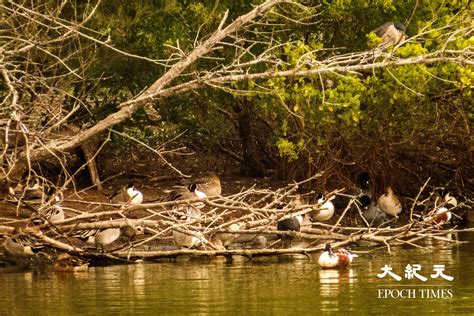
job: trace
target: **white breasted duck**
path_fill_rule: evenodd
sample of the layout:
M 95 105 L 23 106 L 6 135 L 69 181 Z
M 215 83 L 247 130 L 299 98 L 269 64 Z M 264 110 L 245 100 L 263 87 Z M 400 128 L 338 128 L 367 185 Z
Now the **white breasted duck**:
M 387 187 L 385 193 L 379 197 L 377 205 L 386 213 L 394 217 L 398 218 L 398 216 L 402 211 L 402 205 L 398 197 L 394 193 L 392 187 L 388 186 L 390 187 Z
M 136 189 L 133 183 L 129 183 L 129 184 L 123 187 L 118 191 L 113 194 L 110 198 L 110 201 L 115 204 L 125 204 L 138 205 L 142 203 L 143 201 L 143 195 L 140 191 Z
M 332 201 L 335 199 L 335 196 L 332 196 L 326 199 L 322 194 L 318 194 L 317 198 L 317 202 L 320 206 L 319 209 L 315 210 L 311 212 L 311 216 L 313 221 L 317 221 L 319 222 L 328 220 L 334 215 L 335 207 Z
M 347 268 L 351 264 L 353 260 L 357 255 L 350 252 L 344 249 L 340 249 L 336 252 L 333 251 L 329 243 L 326 244 L 324 249 L 318 260 L 319 265 L 323 268 L 328 269 L 340 269 Z
M 194 180 L 191 184 L 195 185 L 197 190 L 206 194 L 206 197 L 213 197 L 221 195 L 222 190 L 220 178 L 214 173 L 207 173 L 207 174 Z

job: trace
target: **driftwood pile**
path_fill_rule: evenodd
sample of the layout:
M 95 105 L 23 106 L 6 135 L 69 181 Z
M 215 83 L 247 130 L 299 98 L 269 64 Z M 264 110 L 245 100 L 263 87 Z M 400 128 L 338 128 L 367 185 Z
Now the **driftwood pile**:
M 6 238 L 17 232 L 20 225 L 24 233 L 29 234 L 44 245 L 42 252 L 49 253 L 48 257 L 55 258 L 64 252 L 74 257 L 106 262 L 117 261 L 134 262 L 138 260 L 152 260 L 160 258 L 175 258 L 179 256 L 206 257 L 224 256 L 230 262 L 235 255 L 244 256 L 248 258 L 286 254 L 306 254 L 321 251 L 326 243 L 331 243 L 334 247 L 338 247 L 351 244 L 373 246 L 370 251 L 383 248 L 390 252 L 391 246 L 405 244 L 417 247 L 426 247 L 425 240 L 436 240 L 453 243 L 461 243 L 451 236 L 461 230 L 457 227 L 436 225 L 425 220 L 427 215 L 437 210 L 424 208 L 421 213 L 414 207 L 420 204 L 417 196 L 411 208 L 405 211 L 408 217 L 404 223 L 400 219 L 382 227 L 369 227 L 362 219 L 356 197 L 352 198 L 345 209 L 335 214 L 330 224 L 320 223 L 305 223 L 299 231 L 276 231 L 276 222 L 283 218 L 318 210 L 319 204 L 308 204 L 296 206 L 288 203 L 302 184 L 314 178 L 292 184 L 277 190 L 259 189 L 252 187 L 230 196 L 223 196 L 202 200 L 186 200 L 135 205 L 122 205 L 74 200 L 75 205 L 83 205 L 80 210 L 65 207 L 67 216 L 64 220 L 53 223 L 49 222 L 39 225 L 34 225 L 28 220 L 1 218 L 0 227 L 0 243 Z M 118 240 L 102 249 L 93 248 L 75 237 L 81 230 L 121 228 L 121 236 Z M 203 237 L 201 242 L 190 249 L 181 249 L 175 246 L 172 237 L 173 231 L 186 232 L 197 232 Z M 187 221 L 180 220 L 183 208 L 195 207 L 196 203 L 205 203 L 201 211 L 203 215 L 198 219 Z M 290 248 L 282 249 L 277 235 L 286 235 L 294 237 L 299 243 Z M 231 241 L 227 247 L 215 241 L 224 234 Z M 11 255 L 4 251 L 4 260 L 12 260 Z M 333 191 L 328 196 L 341 192 Z

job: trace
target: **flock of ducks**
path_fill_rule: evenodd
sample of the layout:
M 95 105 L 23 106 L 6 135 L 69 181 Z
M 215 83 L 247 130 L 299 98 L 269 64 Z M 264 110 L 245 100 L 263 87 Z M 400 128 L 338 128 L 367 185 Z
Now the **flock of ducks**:
M 304 214 L 286 216 L 276 222 L 276 228 L 278 232 L 293 231 L 300 231 L 302 226 L 306 222 L 324 222 L 330 220 L 336 211 L 350 206 L 349 202 L 351 198 L 369 227 L 377 227 L 389 222 L 391 218 L 398 218 L 403 209 L 402 204 L 391 187 L 387 187 L 384 193 L 376 199 L 371 188 L 370 176 L 366 171 L 359 175 L 356 188 L 343 193 L 330 196 L 316 195 L 314 199 L 319 206 L 318 208 L 305 210 Z M 213 173 L 181 186 L 163 196 L 159 201 L 193 200 L 189 203 L 176 205 L 173 210 L 177 223 L 172 229 L 172 234 L 175 245 L 180 248 L 192 248 L 198 245 L 209 243 L 200 231 L 201 209 L 206 205 L 198 200 L 221 195 L 221 183 L 219 177 Z M 13 235 L 7 238 L 3 244 L 4 248 L 11 254 L 15 256 L 32 256 L 45 246 L 34 236 L 38 236 L 16 228 Z M 36 225 L 47 223 L 53 224 L 65 220 L 65 215 L 61 206 L 62 196 L 58 191 L 48 194 L 47 203 L 43 203 L 30 218 L 31 222 Z M 78 238 L 104 252 L 106 246 L 117 240 L 124 232 L 123 228 L 96 229 L 82 230 L 71 236 Z M 348 267 L 356 255 L 342 248 L 335 252 L 328 243 L 318 261 L 322 268 L 343 268 Z M 448 193 L 444 188 L 435 202 L 436 211 L 424 220 L 431 223 L 440 224 L 449 222 L 452 216 L 450 210 L 457 205 L 457 200 Z M 108 197 L 112 204 L 137 205 L 143 202 L 143 195 L 132 182 Z M 211 238 L 210 244 L 218 250 L 225 250 L 236 238 L 239 234 L 231 233 L 218 233 Z M 34 180 L 31 185 L 22 191 L 25 196 L 46 199 L 39 183 Z M 291 243 L 294 238 L 291 234 L 277 234 L 284 248 L 291 247 Z M 307 202 L 298 194 L 288 205 L 293 208 L 304 206 Z M 267 241 L 264 236 L 256 236 L 254 243 L 254 249 L 266 248 Z M 234 223 L 226 228 L 232 232 L 237 232 L 240 228 L 240 224 Z M 62 258 L 66 262 L 70 262 L 71 258 Z

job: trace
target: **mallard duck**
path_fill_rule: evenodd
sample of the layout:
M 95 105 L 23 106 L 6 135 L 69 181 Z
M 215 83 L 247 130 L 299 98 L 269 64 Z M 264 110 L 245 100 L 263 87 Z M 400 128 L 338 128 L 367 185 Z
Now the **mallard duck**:
M 379 37 L 381 38 L 381 42 L 378 46 L 379 48 L 383 48 L 388 46 L 397 44 L 405 39 L 405 34 L 406 28 L 401 22 L 395 21 L 397 22 L 387 22 L 372 31 Z
M 67 253 L 60 253 L 53 264 L 52 269 L 58 272 L 86 272 L 88 269 L 89 263 L 87 260 L 73 256 L 72 256 Z
M 380 226 L 389 221 L 387 214 L 379 208 L 377 204 L 372 201 L 371 198 L 366 195 L 362 195 L 359 199 L 361 205 L 362 211 L 362 215 L 369 225 L 371 227 L 376 227 Z
M 320 222 L 329 220 L 333 215 L 335 210 L 335 206 L 332 202 L 335 198 L 335 196 L 331 196 L 331 197 L 327 199 L 321 194 L 320 193 L 317 197 L 317 202 L 320 206 L 319 209 L 312 211 L 311 214 L 313 221 L 317 221 Z
M 37 238 L 25 232 L 21 232 L 21 230 L 15 229 L 14 234 L 6 239 L 3 244 L 4 248 L 13 256 L 33 256 L 38 252 L 46 246 L 40 242 Z
M 323 268 L 332 269 L 340 269 L 347 268 L 351 264 L 353 260 L 357 255 L 350 252 L 344 249 L 340 249 L 336 252 L 333 251 L 329 243 L 326 244 L 324 249 L 318 260 L 319 265 Z
M 110 197 L 110 201 L 115 204 L 126 204 L 137 205 L 142 203 L 143 201 L 143 194 L 135 188 L 134 184 L 133 183 L 129 183 L 129 184 L 123 187 L 118 191 L 116 192 Z
M 393 189 L 389 186 L 386 190 L 384 194 L 380 196 L 377 203 L 380 208 L 381 209 L 386 213 L 394 217 L 398 218 L 398 216 L 402 211 L 402 205 L 398 197 L 394 194 Z

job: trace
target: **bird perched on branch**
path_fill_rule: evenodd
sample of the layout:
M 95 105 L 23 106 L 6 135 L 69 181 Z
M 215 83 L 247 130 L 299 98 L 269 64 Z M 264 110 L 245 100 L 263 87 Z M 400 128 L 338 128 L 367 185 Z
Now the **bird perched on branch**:
M 320 222 L 329 220 L 333 215 L 335 210 L 335 207 L 332 201 L 336 198 L 335 197 L 334 195 L 328 198 L 325 198 L 322 194 L 318 194 L 317 198 L 317 202 L 320 206 L 319 209 L 311 211 L 310 215 L 313 221 L 317 221 Z
M 353 188 L 342 193 L 338 193 L 332 201 L 333 205 L 334 205 L 336 210 L 344 210 L 348 205 L 352 199 L 358 200 L 362 195 L 365 195 L 372 199 L 372 189 L 371 185 L 370 176 L 368 172 L 364 171 L 358 175 L 356 182 L 356 186 Z M 354 206 L 352 206 L 351 211 L 355 210 Z
M 112 203 L 117 204 L 125 204 L 138 205 L 142 203 L 143 201 L 143 194 L 135 188 L 134 184 L 133 183 L 129 183 L 129 184 L 123 187 L 119 190 L 111 195 L 109 198 Z
M 112 227 L 114 228 L 98 229 L 83 230 L 76 234 L 71 237 L 76 237 L 84 241 L 89 244 L 94 245 L 99 248 L 105 253 L 105 246 L 109 245 L 115 241 L 120 237 L 121 233 L 121 229 L 117 227 L 118 228 Z
M 396 45 L 405 39 L 405 33 L 406 27 L 401 22 L 395 21 L 397 22 L 387 22 L 373 30 L 372 32 L 376 34 L 377 36 L 381 38 L 381 41 L 377 47 L 380 48 L 384 48 L 392 45 Z
M 4 248 L 13 256 L 32 256 L 39 252 L 39 251 L 45 247 L 45 246 L 39 239 L 32 235 L 26 232 L 20 231 L 22 230 L 15 227 L 14 234 L 6 239 L 3 244 Z
M 319 265 L 323 268 L 330 269 L 340 269 L 347 268 L 351 264 L 353 260 L 357 255 L 352 253 L 349 251 L 344 249 L 340 249 L 336 252 L 333 251 L 330 244 L 326 244 L 324 249 L 318 260 Z
M 397 195 L 395 195 L 393 190 L 391 186 L 387 187 L 384 194 L 380 196 L 377 203 L 380 208 L 381 209 L 386 213 L 394 217 L 398 218 L 398 216 L 402 211 L 402 205 Z

